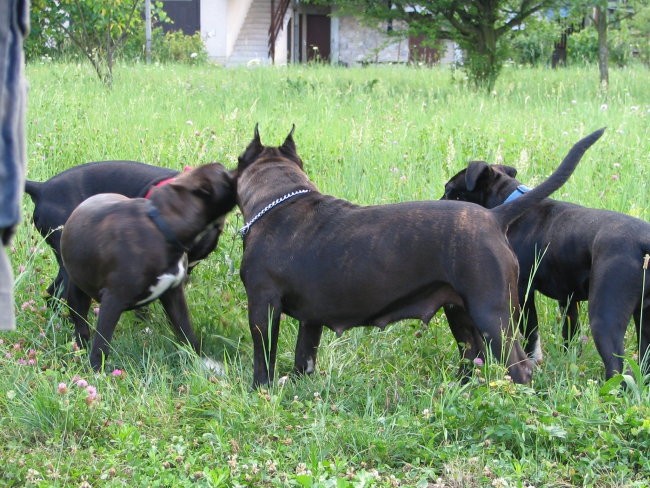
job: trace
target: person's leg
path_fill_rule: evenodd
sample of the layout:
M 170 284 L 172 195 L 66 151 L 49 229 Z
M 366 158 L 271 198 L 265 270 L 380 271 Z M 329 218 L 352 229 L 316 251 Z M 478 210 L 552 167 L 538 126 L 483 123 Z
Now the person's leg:
M 0 2 L 0 330 L 13 330 L 15 326 L 13 295 L 13 275 L 4 247 L 8 246 L 20 218 L 21 199 L 24 186 L 25 152 L 24 118 L 25 114 L 25 90 L 23 41 L 28 32 L 29 4 L 28 0 L 9 0 Z

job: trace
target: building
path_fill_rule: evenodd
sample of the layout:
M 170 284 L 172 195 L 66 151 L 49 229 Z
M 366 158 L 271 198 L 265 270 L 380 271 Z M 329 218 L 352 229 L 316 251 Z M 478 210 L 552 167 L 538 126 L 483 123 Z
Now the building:
M 304 4 L 296 0 L 163 0 L 163 7 L 174 23 L 171 27 L 189 34 L 199 31 L 204 40 L 209 57 L 218 63 L 228 66 L 259 64 L 263 65 L 311 62 L 325 62 L 349 66 L 370 63 L 395 63 L 422 62 L 428 64 L 435 62 L 449 63 L 454 61 L 455 52 L 454 45 L 450 42 L 445 43 L 445 52 L 440 53 L 436 50 L 422 46 L 421 40 L 398 35 L 399 29 L 385 22 L 374 27 L 363 25 L 357 18 L 350 16 L 339 16 L 329 7 L 318 7 Z

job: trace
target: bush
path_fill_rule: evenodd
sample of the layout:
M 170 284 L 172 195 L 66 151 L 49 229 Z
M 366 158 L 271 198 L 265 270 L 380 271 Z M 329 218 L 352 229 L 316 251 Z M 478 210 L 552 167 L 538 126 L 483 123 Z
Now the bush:
M 207 52 L 199 31 L 192 35 L 186 35 L 179 31 L 165 33 L 162 50 L 157 53 L 158 60 L 162 62 L 178 62 L 190 64 L 198 64 L 207 62 L 208 58 Z
M 598 42 L 596 28 L 586 28 L 570 35 L 567 42 L 567 60 L 571 63 L 586 64 L 598 62 Z
M 546 64 L 550 61 L 554 46 L 555 41 L 559 40 L 561 33 L 559 24 L 539 19 L 533 19 L 527 21 L 524 31 L 521 35 L 515 36 L 510 44 L 510 55 L 513 61 L 518 64 L 534 66 L 542 64 Z
M 192 35 L 186 35 L 179 31 L 170 32 L 164 33 L 161 27 L 152 28 L 151 56 L 153 61 L 164 63 L 171 62 L 190 64 L 200 64 L 208 61 L 208 55 L 203 41 L 199 32 Z M 122 52 L 122 58 L 133 61 L 143 61 L 145 58 L 145 36 L 144 32 L 140 32 L 136 35 L 131 37 L 126 44 Z

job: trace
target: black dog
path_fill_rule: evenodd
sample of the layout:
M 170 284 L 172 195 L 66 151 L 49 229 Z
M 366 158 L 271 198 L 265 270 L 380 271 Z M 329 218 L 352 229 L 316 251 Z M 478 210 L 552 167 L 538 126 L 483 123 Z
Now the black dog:
M 281 312 L 300 320 L 295 359 L 295 372 L 313 372 L 323 324 L 340 335 L 349 328 L 360 325 L 385 326 L 401 319 L 416 318 L 428 322 L 440 307 L 444 308 L 463 359 L 471 360 L 483 355 L 486 341 L 496 359 L 505 361 L 512 379 L 519 383 L 529 383 L 533 367 L 520 345 L 510 324 L 512 314 L 516 324 L 518 317 L 517 283 L 518 263 L 505 235 L 507 225 L 563 184 L 570 175 L 586 149 L 602 135 L 601 130 L 579 142 L 547 181 L 518 200 L 493 210 L 469 203 L 429 201 L 363 207 L 319 193 L 305 174 L 292 137 L 293 128 L 281 147 L 263 147 L 256 126 L 253 140 L 239 158 L 237 189 L 238 204 L 247 222 L 242 230 L 244 249 L 240 273 L 248 295 L 249 321 L 254 347 L 254 387 L 273 380 Z
M 92 298 L 101 303 L 97 329 L 90 356 L 91 366 L 96 370 L 101 367 L 103 358 L 108 355 L 109 344 L 118 319 L 123 311 L 139 307 L 159 298 L 179 339 L 186 341 L 198 352 L 199 345 L 191 326 L 182 284 L 187 272 L 187 251 L 197 238 L 216 221 L 217 228 L 222 229 L 225 216 L 235 205 L 234 179 L 219 163 L 212 163 L 182 174 L 166 185 L 153 189 L 150 199 L 138 198 L 132 199 L 116 194 L 101 194 L 90 197 L 74 210 L 64 226 L 60 240 L 62 260 L 70 279 L 66 298 L 71 311 L 78 343 L 83 346 L 89 341 L 90 333 L 86 318 Z
M 558 301 L 567 310 L 562 329 L 565 342 L 574 337 L 578 322 L 578 302 L 588 300 L 590 325 L 595 343 L 604 362 L 607 379 L 623 369 L 624 335 L 631 316 L 636 321 L 641 362 L 650 345 L 650 304 L 649 287 L 643 288 L 644 274 L 648 264 L 644 257 L 650 252 L 650 224 L 620 213 L 583 207 L 569 203 L 545 199 L 510 225 L 506 234 L 520 262 L 519 301 L 523 304 L 525 332 L 528 340 L 526 349 L 529 354 L 541 356 L 538 334 L 538 326 L 534 290 Z M 515 178 L 516 168 L 475 161 L 452 178 L 445 186 L 444 199 L 473 202 L 488 208 L 496 208 L 509 198 L 515 198 L 527 190 Z M 645 370 L 650 372 L 650 357 L 646 357 Z M 531 293 L 526 297 L 529 280 Z
M 47 291 L 50 296 L 65 296 L 67 287 L 68 277 L 61 260 L 60 248 L 61 228 L 75 208 L 83 201 L 91 196 L 102 193 L 117 193 L 130 198 L 145 197 L 156 186 L 170 181 L 180 173 L 174 170 L 132 161 L 103 161 L 89 163 L 73 167 L 44 182 L 26 181 L 25 192 L 29 194 L 34 203 L 33 220 L 36 228 L 53 250 L 59 266 L 57 275 L 52 283 L 48 286 Z M 188 253 L 190 268 L 206 256 L 216 247 L 220 233 L 218 228 L 207 231 L 200 241 L 194 244 Z

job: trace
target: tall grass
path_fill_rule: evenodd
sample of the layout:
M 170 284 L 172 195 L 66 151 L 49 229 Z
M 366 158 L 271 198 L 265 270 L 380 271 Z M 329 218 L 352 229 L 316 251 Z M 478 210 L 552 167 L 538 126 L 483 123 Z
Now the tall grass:
M 238 211 L 231 213 L 217 251 L 197 268 L 186 291 L 193 321 L 209 354 L 225 361 L 227 372 L 224 377 L 208 377 L 191 353 L 175 344 L 160 307 L 154 304 L 144 320 L 126 313 L 118 324 L 109 361 L 119 373 L 93 375 L 84 351 L 75 351 L 65 309 L 46 310 L 43 291 L 56 271 L 51 253 L 29 221 L 32 203 L 25 197 L 25 218 L 10 253 L 17 277 L 16 291 L 19 331 L 1 336 L 0 352 L 0 442 L 4 447 L 0 478 L 6 486 L 425 486 L 646 486 L 650 469 L 650 392 L 639 378 L 636 389 L 603 388 L 603 367 L 586 326 L 567 352 L 561 343 L 560 314 L 554 302 L 539 299 L 538 308 L 546 360 L 536 371 L 531 388 L 506 382 L 502 366 L 491 363 L 476 369 L 476 379 L 463 387 L 456 380 L 458 352 L 443 317 L 437 315 L 428 328 L 410 320 L 384 330 L 355 329 L 338 338 L 325 331 L 316 374 L 260 391 L 250 392 L 252 353 L 244 290 L 237 275 L 242 247 L 235 230 L 243 223 Z M 560 70 L 506 68 L 492 95 L 468 91 L 457 72 L 389 66 L 348 69 L 316 66 L 254 69 L 172 66 L 119 66 L 110 92 L 98 83 L 84 64 L 29 65 L 28 178 L 42 180 L 77 164 L 102 159 L 132 159 L 177 169 L 217 160 L 232 168 L 259 121 L 262 141 L 279 145 L 295 122 L 295 139 L 306 170 L 321 191 L 364 204 L 440 198 L 445 181 L 474 158 L 517 166 L 521 180 L 533 186 L 551 172 L 574 142 L 597 127 L 608 126 L 606 134 L 588 153 L 557 197 L 590 206 L 608 208 L 648 219 L 650 89 L 647 69 L 613 70 L 609 92 L 599 91 L 596 67 Z M 297 323 L 285 318 L 280 335 L 277 370 L 282 375 L 291 370 Z M 628 363 L 636 365 L 634 336 L 630 333 Z M 96 389 L 98 396 L 90 402 L 80 379 Z

